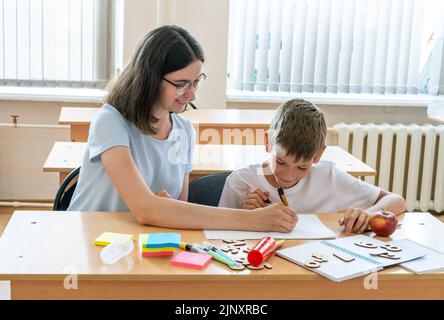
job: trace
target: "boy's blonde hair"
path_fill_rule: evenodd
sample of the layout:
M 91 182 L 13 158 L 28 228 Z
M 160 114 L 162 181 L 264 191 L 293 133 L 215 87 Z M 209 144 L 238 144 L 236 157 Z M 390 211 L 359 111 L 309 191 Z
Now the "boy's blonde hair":
M 312 160 L 325 144 L 327 129 L 324 115 L 320 109 L 315 105 L 303 99 L 292 99 L 280 105 L 274 118 L 271 123 L 269 134 L 269 142 L 271 147 L 275 146 L 279 149 L 283 149 L 286 155 L 290 155 L 295 157 L 298 162 L 301 158 L 305 161 Z

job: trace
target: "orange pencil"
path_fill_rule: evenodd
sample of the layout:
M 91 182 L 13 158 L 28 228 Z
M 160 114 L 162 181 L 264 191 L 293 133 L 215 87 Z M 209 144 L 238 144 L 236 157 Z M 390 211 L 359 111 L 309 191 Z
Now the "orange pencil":
M 285 241 L 286 240 L 277 240 L 276 243 L 276 249 L 280 248 L 283 244 Z
M 278 193 L 281 200 L 284 205 L 284 206 L 288 207 L 288 201 L 285 195 L 284 191 L 280 186 L 278 189 Z

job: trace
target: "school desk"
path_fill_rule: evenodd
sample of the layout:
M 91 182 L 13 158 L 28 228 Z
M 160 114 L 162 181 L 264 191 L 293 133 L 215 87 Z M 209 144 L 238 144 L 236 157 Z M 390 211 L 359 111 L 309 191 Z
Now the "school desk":
M 99 109 L 100 108 L 86 107 L 85 108 L 79 107 L 62 107 L 61 112 L 59 118 L 59 124 L 70 125 L 70 133 L 72 141 L 87 141 L 88 136 L 88 132 L 90 124 L 94 116 Z
M 260 162 L 269 157 L 263 145 L 218 145 L 209 144 L 205 145 L 196 145 L 193 162 L 193 170 L 190 175 L 190 180 L 205 175 L 223 172 L 228 172 L 251 164 Z M 86 142 L 56 142 L 53 147 L 43 167 L 43 172 L 59 172 L 60 184 L 68 174 L 75 168 L 81 165 L 86 145 Z M 337 146 L 328 146 L 323 155 L 322 160 L 334 161 L 338 167 L 354 176 L 372 176 L 376 175 L 376 171 L 352 155 Z
M 269 127 L 271 121 L 276 110 L 246 110 L 224 109 L 192 109 L 179 114 L 190 120 L 198 134 L 200 144 L 210 143 L 217 144 L 264 144 L 264 133 Z M 59 119 L 60 124 L 70 125 L 71 129 L 71 141 L 87 141 L 89 126 L 95 114 L 100 108 L 62 107 L 61 113 Z
M 129 257 L 111 266 L 102 264 L 99 255 L 102 247 L 94 246 L 92 241 L 103 232 L 108 231 L 130 234 L 166 232 L 179 232 L 183 240 L 189 242 L 201 242 L 205 240 L 203 230 L 182 230 L 158 228 L 139 225 L 131 213 L 93 212 L 63 212 L 15 211 L 0 239 L 0 280 L 11 280 L 11 299 L 239 299 L 444 299 L 444 271 L 417 276 L 398 266 L 393 267 L 377 273 L 377 289 L 365 289 L 363 277 L 336 283 L 276 256 L 270 257 L 267 261 L 272 265 L 273 269 L 233 271 L 221 263 L 212 262 L 204 271 L 170 266 L 171 257 L 161 257 L 141 258 L 136 248 Z M 443 234 L 434 233 L 415 219 L 409 219 L 409 223 L 401 227 L 422 238 L 427 246 L 443 242 Z M 320 219 L 340 237 L 342 228 L 337 225 L 340 214 L 319 214 Z M 299 244 L 304 241 L 287 240 L 282 248 Z M 212 240 L 212 244 L 221 245 L 221 241 Z M 249 245 L 254 245 L 255 240 L 248 240 Z M 414 216 L 418 213 L 407 213 Z

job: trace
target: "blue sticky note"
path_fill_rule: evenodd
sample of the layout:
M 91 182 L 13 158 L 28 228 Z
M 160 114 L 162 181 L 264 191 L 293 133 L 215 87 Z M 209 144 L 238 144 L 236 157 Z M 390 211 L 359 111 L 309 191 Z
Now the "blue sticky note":
M 148 248 L 155 248 L 172 247 L 179 248 L 179 247 L 181 240 L 181 235 L 177 233 L 155 233 L 153 234 L 148 234 L 147 236 L 147 240 L 143 247 Z

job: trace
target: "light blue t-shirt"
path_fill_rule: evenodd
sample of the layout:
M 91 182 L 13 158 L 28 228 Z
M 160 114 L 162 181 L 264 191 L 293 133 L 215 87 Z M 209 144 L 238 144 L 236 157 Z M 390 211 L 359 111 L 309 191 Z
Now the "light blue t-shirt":
M 166 140 L 158 140 L 149 135 L 143 134 L 135 125 L 128 121 L 111 105 L 105 104 L 96 114 L 91 124 L 87 146 L 83 159 L 77 186 L 68 209 L 70 211 L 129 211 L 111 181 L 105 170 L 101 160 L 101 153 L 115 146 L 124 146 L 129 148 L 134 161 L 146 183 L 154 193 L 164 188 L 173 198 L 178 198 L 182 190 L 184 175 L 192 170 L 192 156 L 196 138 L 194 129 L 189 121 L 173 113 L 171 114 L 172 124 L 172 129 L 169 136 Z

